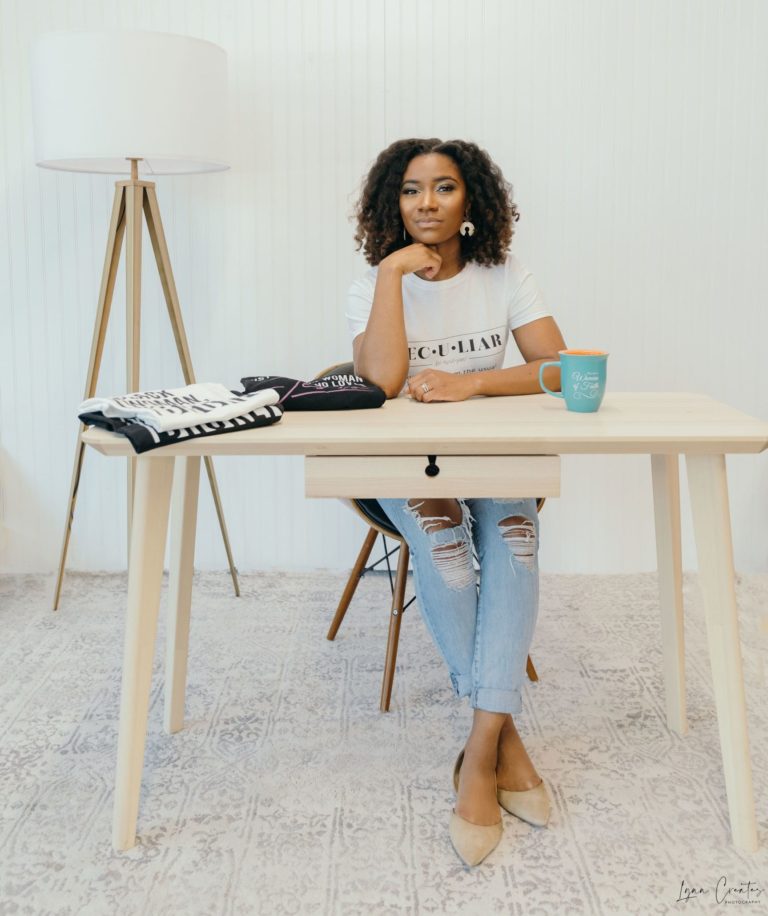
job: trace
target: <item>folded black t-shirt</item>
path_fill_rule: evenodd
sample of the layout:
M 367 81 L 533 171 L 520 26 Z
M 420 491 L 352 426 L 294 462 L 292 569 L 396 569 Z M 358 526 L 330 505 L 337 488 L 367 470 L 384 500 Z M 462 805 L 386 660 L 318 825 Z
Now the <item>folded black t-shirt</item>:
M 273 424 L 281 419 L 283 412 L 279 406 L 273 405 L 259 408 L 229 420 L 210 422 L 180 429 L 161 432 L 134 419 L 127 419 L 116 417 L 106 417 L 101 411 L 81 413 L 78 417 L 83 423 L 121 434 L 127 437 L 137 453 L 142 453 L 159 447 L 193 439 L 240 431 Z
M 386 399 L 386 393 L 379 387 L 354 374 L 330 375 L 314 381 L 302 381 L 283 377 L 269 376 L 246 377 L 241 379 L 246 394 L 268 388 L 274 388 L 279 396 L 278 404 L 285 410 L 338 410 L 359 409 L 380 407 Z

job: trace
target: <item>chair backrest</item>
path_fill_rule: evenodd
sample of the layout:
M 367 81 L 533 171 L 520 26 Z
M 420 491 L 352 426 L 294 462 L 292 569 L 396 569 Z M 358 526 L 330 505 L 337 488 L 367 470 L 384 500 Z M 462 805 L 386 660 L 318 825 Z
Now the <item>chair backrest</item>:
M 335 374 L 344 375 L 354 374 L 354 363 L 350 360 L 349 362 L 345 362 L 334 364 L 323 370 L 314 377 L 314 380 L 318 380 Z
M 400 532 L 393 524 L 382 508 L 378 500 L 371 498 L 364 499 L 354 499 L 350 500 L 353 509 L 372 527 L 387 537 L 402 541 L 403 538 Z

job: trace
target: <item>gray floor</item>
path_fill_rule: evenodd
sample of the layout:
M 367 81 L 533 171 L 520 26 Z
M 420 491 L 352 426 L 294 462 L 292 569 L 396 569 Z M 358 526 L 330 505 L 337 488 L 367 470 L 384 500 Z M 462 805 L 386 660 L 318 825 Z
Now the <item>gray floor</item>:
M 709 913 L 738 900 L 735 890 L 719 904 L 717 884 L 750 890 L 750 913 L 768 912 L 768 621 L 768 576 L 739 576 L 738 586 L 756 800 L 762 848 L 753 856 L 732 848 L 697 580 L 685 575 L 689 734 L 682 740 L 665 728 L 655 576 L 542 576 L 540 616 L 532 652 L 541 680 L 527 687 L 519 729 L 551 792 L 554 808 L 550 826 L 540 831 L 505 815 L 503 841 L 482 867 L 463 869 L 448 841 L 452 764 L 467 732 L 471 712 L 452 698 L 441 662 L 413 605 L 405 617 L 391 714 L 378 714 L 378 699 L 387 623 L 388 584 L 382 577 L 365 577 L 335 644 L 323 638 L 345 578 L 334 573 L 243 575 L 243 598 L 235 600 L 224 572 L 196 576 L 186 729 L 172 738 L 162 731 L 162 652 L 157 655 L 139 822 L 140 845 L 126 854 L 113 854 L 110 842 L 125 582 L 121 575 L 68 575 L 60 613 L 50 614 L 51 577 L 0 576 L 0 914 L 447 914 Z M 677 902 L 683 884 L 704 892 L 687 902 Z

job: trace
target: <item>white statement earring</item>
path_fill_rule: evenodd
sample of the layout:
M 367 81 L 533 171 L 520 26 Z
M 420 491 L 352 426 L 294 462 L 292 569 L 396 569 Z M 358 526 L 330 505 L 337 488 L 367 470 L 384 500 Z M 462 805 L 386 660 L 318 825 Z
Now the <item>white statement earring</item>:
M 473 223 L 469 220 L 465 220 L 461 225 L 459 231 L 462 236 L 473 236 L 475 232 L 475 227 Z

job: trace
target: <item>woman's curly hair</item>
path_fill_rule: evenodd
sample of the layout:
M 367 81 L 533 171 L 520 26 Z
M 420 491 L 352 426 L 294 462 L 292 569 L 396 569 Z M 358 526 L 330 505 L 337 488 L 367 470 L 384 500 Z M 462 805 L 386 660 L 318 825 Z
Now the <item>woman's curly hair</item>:
M 504 178 L 501 171 L 484 149 L 469 141 L 412 138 L 396 141 L 380 153 L 367 175 L 354 214 L 358 224 L 355 239 L 358 251 L 361 247 L 369 264 L 376 265 L 391 253 L 410 244 L 403 237 L 404 226 L 399 205 L 402 180 L 409 162 L 416 156 L 431 153 L 446 155 L 455 162 L 465 182 L 470 215 L 476 229 L 474 236 L 460 236 L 461 256 L 464 262 L 474 261 L 484 266 L 503 263 L 514 232 L 514 222 L 519 221 L 519 213 L 512 199 L 512 187 Z

